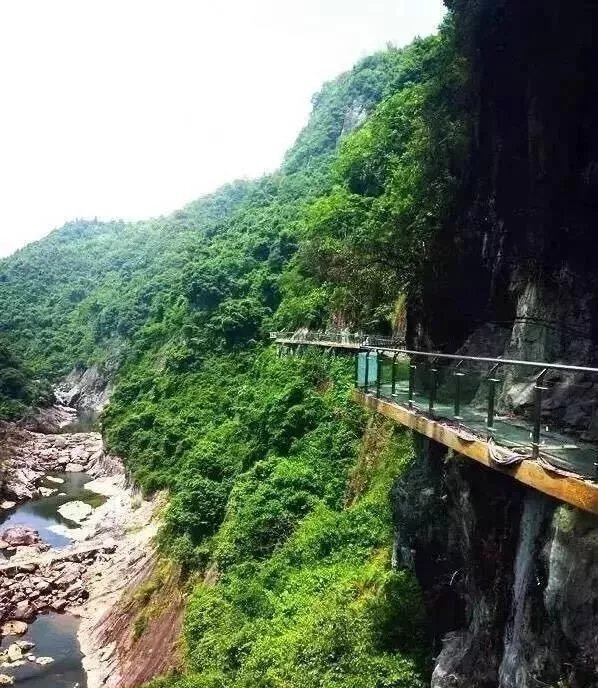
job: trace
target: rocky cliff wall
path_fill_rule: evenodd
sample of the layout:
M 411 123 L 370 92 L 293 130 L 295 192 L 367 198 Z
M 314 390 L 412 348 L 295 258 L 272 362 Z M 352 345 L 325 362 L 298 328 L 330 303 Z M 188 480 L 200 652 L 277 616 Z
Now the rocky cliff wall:
M 456 225 L 444 228 L 432 250 L 430 275 L 426 281 L 423 307 L 412 313 L 411 332 L 420 332 L 433 346 L 455 350 L 487 322 L 503 326 L 509 331 L 504 353 L 539 360 L 596 361 L 598 338 L 598 274 L 594 259 L 598 221 L 598 92 L 598 44 L 593 33 L 598 22 L 598 3 L 582 0 L 451 0 L 463 51 L 470 63 L 471 155 L 459 197 L 460 215 Z
M 431 639 L 437 650 L 431 688 L 535 688 L 546 686 L 565 688 L 588 688 L 598 685 L 598 652 L 595 640 L 598 635 L 598 519 L 525 488 L 508 478 L 478 466 L 461 457 L 446 453 L 444 448 L 428 440 L 419 439 L 418 456 L 408 475 L 396 485 L 394 497 L 397 561 L 414 569 L 422 585 L 429 613 Z

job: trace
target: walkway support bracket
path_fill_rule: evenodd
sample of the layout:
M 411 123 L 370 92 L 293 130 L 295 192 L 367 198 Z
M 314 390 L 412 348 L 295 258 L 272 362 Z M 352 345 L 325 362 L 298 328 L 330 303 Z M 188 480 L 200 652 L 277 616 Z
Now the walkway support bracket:
M 393 356 L 392 361 L 391 384 L 391 396 L 396 396 L 396 362 L 398 355 L 399 357 L 399 352 L 396 352 Z
M 539 455 L 541 430 L 541 417 L 543 392 L 548 389 L 543 383 L 548 370 L 545 367 L 536 378 L 536 381 L 534 387 L 534 412 L 532 438 L 532 458 L 537 459 Z
M 435 366 L 435 359 L 431 359 L 430 378 L 430 387 L 429 406 L 428 408 L 430 415 L 433 415 L 437 392 L 438 378 L 438 370 Z
M 414 357 L 411 357 L 409 365 L 408 400 L 408 405 L 411 410 L 414 404 L 415 384 L 415 376 L 417 368 Z
M 492 367 L 487 376 L 488 388 L 487 424 L 487 434 L 488 438 L 493 437 L 495 432 L 494 423 L 496 390 L 497 386 L 500 382 L 499 378 L 494 377 L 501 363 L 497 363 Z
M 459 421 L 463 420 L 460 414 L 461 392 L 461 379 L 464 377 L 465 373 L 461 372 L 459 369 L 463 363 L 463 360 L 460 360 L 455 367 L 453 374 L 455 379 L 455 386 L 454 409 L 454 419 Z

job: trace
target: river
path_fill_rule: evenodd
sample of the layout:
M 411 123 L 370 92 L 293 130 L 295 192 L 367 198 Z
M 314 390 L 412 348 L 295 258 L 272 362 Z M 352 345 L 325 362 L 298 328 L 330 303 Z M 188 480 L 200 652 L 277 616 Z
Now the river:
M 38 657 L 50 657 L 55 661 L 43 666 L 29 660 L 17 668 L 5 667 L 0 669 L 1 673 L 15 678 L 15 685 L 30 688 L 84 688 L 88 685 L 82 663 L 82 655 L 77 637 L 79 620 L 68 614 L 49 613 L 41 615 L 30 625 L 26 634 L 20 638 L 6 637 L 2 638 L 2 649 L 6 649 L 9 645 L 17 640 L 27 640 L 36 644 L 30 653 Z M 59 491 L 51 496 L 23 502 L 12 509 L 0 514 L 0 528 L 18 525 L 27 525 L 38 531 L 43 541 L 53 549 L 61 549 L 72 543 L 67 531 L 76 525 L 62 517 L 58 512 L 58 508 L 68 501 L 77 500 L 83 501 L 96 508 L 107 499 L 84 488 L 92 477 L 83 472 L 56 472 L 49 475 L 63 482 L 51 481 L 45 478 L 39 484 Z M 81 432 L 81 425 L 67 428 L 71 432 L 76 429 Z M 83 420 L 87 429 L 87 420 Z

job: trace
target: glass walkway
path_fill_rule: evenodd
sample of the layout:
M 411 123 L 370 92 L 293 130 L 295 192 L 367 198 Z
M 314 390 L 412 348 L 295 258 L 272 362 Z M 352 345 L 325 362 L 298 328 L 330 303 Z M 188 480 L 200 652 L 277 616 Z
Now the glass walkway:
M 508 454 L 514 462 L 529 459 L 535 460 L 548 471 L 575 476 L 598 485 L 598 368 L 497 358 L 465 356 L 407 350 L 397 340 L 347 332 L 314 332 L 300 330 L 292 333 L 272 333 L 271 338 L 281 347 L 293 349 L 305 346 L 317 346 L 355 353 L 355 386 L 358 391 L 401 407 L 428 419 L 473 436 L 499 448 L 502 455 Z

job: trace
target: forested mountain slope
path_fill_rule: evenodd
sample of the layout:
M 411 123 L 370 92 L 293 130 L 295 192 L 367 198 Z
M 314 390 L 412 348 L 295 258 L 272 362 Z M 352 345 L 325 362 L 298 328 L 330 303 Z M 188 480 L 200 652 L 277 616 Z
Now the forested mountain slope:
M 420 594 L 411 574 L 391 569 L 390 484 L 411 460 L 409 444 L 388 425 L 367 427 L 367 418 L 347 400 L 352 372 L 350 363 L 324 361 L 317 355 L 295 360 L 278 359 L 267 343 L 269 328 L 334 323 L 388 331 L 404 325 L 405 294 L 417 289 L 417 277 L 425 259 L 427 239 L 452 211 L 451 200 L 465 144 L 461 101 L 455 95 L 466 71 L 455 53 L 450 20 L 440 35 L 371 56 L 325 87 L 314 99 L 313 115 L 276 174 L 254 181 L 236 182 L 170 216 L 140 223 L 73 222 L 0 263 L 0 330 L 35 373 L 56 381 L 74 367 L 99 363 L 115 378 L 115 393 L 102 421 L 109 448 L 123 456 L 131 473 L 146 491 L 168 488 L 170 501 L 161 538 L 165 555 L 177 560 L 193 581 L 185 627 L 185 677 L 164 680 L 186 686 L 418 686 L 429 670 Z M 201 583 L 203 571 L 217 572 L 218 585 Z
M 155 685 L 182 688 L 415 688 L 429 683 L 435 654 L 434 688 L 530 688 L 537 684 L 586 688 L 594 678 L 596 522 L 531 499 L 527 493 L 443 457 L 435 443 L 415 446 L 393 427 L 373 420 L 347 400 L 353 374 L 350 362 L 314 354 L 280 359 L 268 344 L 269 329 L 335 326 L 404 334 L 415 344 L 455 350 L 472 338 L 489 353 L 589 361 L 596 351 L 596 279 L 589 250 L 596 217 L 595 45 L 591 31 L 597 11 L 586 1 L 446 0 L 451 12 L 438 35 L 368 57 L 315 95 L 312 117 L 276 173 L 255 181 L 236 182 L 170 216 L 139 223 L 74 222 L 0 263 L 0 393 L 0 414 L 13 414 L 42 394 L 41 377 L 56 382 L 72 368 L 100 364 L 115 381 L 114 395 L 102 421 L 106 440 L 144 490 L 170 492 L 161 535 L 162 554 L 181 568 L 187 581 L 182 668 Z M 134 632 L 142 634 L 155 607 L 149 586 Z M 576 557 L 589 564 L 570 576 Z

